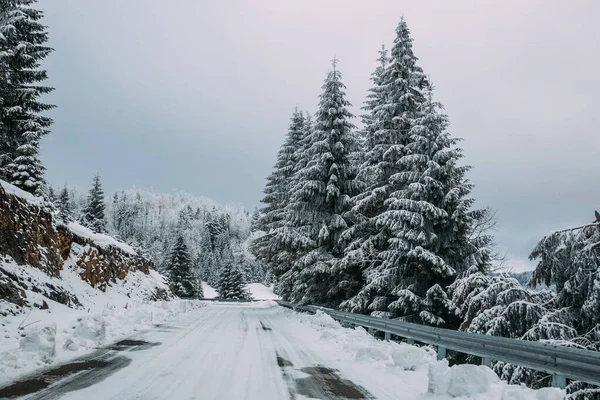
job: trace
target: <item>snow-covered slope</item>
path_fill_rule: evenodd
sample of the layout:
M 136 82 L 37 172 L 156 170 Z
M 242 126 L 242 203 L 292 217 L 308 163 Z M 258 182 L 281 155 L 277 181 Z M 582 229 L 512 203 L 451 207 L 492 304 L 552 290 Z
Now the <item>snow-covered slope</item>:
M 17 376 L 91 351 L 119 338 L 150 327 L 201 303 L 195 302 L 166 302 L 173 299 L 168 282 L 152 268 L 152 263 L 140 255 L 130 246 L 104 234 L 97 234 L 75 222 L 57 225 L 45 202 L 5 182 L 0 181 L 0 318 L 0 386 Z
M 151 301 L 158 288 L 168 292 L 163 276 L 152 270 L 149 274 L 138 271 L 130 272 L 126 278 L 108 286 L 104 292 L 94 288 L 84 281 L 72 267 L 63 271 L 60 278 L 51 277 L 33 267 L 18 265 L 11 261 L 1 260 L 0 269 L 31 283 L 25 293 L 31 305 L 20 313 L 14 313 L 16 305 L 0 299 L 0 311 L 5 313 L 0 326 L 0 387 L 23 374 L 77 357 L 120 339 L 150 328 L 186 311 L 202 306 L 200 302 L 176 300 L 166 301 Z M 77 298 L 80 304 L 69 306 L 52 300 L 36 292 L 36 287 L 45 284 L 60 287 Z

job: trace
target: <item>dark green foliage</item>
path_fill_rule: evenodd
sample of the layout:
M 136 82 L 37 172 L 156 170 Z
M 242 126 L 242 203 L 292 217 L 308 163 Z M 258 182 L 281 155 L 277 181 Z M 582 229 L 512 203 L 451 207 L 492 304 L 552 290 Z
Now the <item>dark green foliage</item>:
M 235 267 L 231 261 L 225 262 L 225 263 L 221 269 L 217 286 L 217 290 L 220 299 L 231 300 L 248 300 L 251 298 L 244 285 L 242 275 L 239 268 Z
M 192 262 L 187 245 L 182 234 L 179 234 L 177 237 L 170 254 L 168 269 L 168 274 L 172 282 L 174 293 L 181 298 L 203 298 L 203 293 L 202 286 L 194 274 Z
M 342 232 L 348 228 L 350 222 L 346 215 L 351 207 L 351 198 L 359 192 L 360 186 L 356 178 L 355 156 L 359 149 L 359 143 L 350 120 L 354 116 L 347 110 L 351 103 L 347 102 L 341 73 L 337 68 L 337 60 L 334 60 L 332 70 L 327 74 L 320 97 L 319 108 L 316 114 L 314 128 L 304 140 L 301 168 L 294 172 L 289 200 L 286 210 L 286 222 L 281 233 L 287 250 L 294 255 L 291 266 L 282 277 L 286 282 L 285 287 L 291 291 L 285 296 L 296 302 L 336 305 L 359 289 L 361 278 L 360 271 L 351 266 L 338 263 L 344 253 L 346 243 L 342 239 Z
M 93 185 L 88 194 L 87 204 L 83 212 L 83 224 L 97 233 L 104 233 L 106 230 L 105 205 L 104 200 L 104 192 L 101 185 L 100 176 L 96 175 L 93 181 Z
M 45 45 L 48 39 L 46 27 L 41 24 L 42 12 L 31 7 L 36 0 L 0 0 L 0 176 L 26 191 L 40 196 L 44 183 L 44 169 L 39 159 L 39 147 L 41 138 L 48 133 L 52 120 L 40 114 L 54 107 L 39 101 L 40 96 L 49 92 L 53 89 L 39 84 L 48 78 L 45 70 L 40 69 L 40 62 L 53 50 Z
M 72 208 L 71 199 L 67 187 L 65 186 L 59 195 L 56 202 L 58 210 L 58 218 L 64 222 L 72 221 L 73 217 L 73 212 Z

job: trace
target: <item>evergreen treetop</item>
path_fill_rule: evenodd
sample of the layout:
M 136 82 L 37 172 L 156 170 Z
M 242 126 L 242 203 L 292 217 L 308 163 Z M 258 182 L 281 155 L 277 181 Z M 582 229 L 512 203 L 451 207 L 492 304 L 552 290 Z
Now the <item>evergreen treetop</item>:
M 95 232 L 100 233 L 106 232 L 106 226 L 105 209 L 104 196 L 99 173 L 94 178 L 92 187 L 88 193 L 87 204 L 83 212 L 83 224 Z

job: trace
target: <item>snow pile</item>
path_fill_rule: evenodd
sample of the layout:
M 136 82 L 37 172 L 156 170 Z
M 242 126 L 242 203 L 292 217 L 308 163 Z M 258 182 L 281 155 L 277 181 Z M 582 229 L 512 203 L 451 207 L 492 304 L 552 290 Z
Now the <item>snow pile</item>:
M 345 329 L 336 321 L 328 315 L 318 310 L 315 316 L 300 314 L 300 318 L 308 319 L 314 329 L 320 332 L 321 339 L 335 342 L 344 352 L 347 357 L 353 360 L 377 365 L 381 367 L 393 367 L 413 371 L 424 368 L 434 361 L 436 356 L 435 352 L 428 348 L 421 348 L 403 343 L 390 342 L 378 340 L 369 334 L 364 328 L 360 327 L 353 329 Z
M 467 397 L 490 392 L 495 384 L 500 382 L 498 376 L 489 368 L 485 366 L 471 365 L 456 365 L 450 368 L 447 360 L 441 360 L 429 364 L 428 379 L 428 392 L 435 394 L 448 394 L 453 397 Z
M 52 324 L 44 327 L 34 327 L 23 332 L 21 340 L 19 342 L 19 348 L 20 352 L 33 353 L 37 355 L 45 362 L 50 362 L 55 355 L 56 349 L 55 350 L 56 334 L 56 325 Z
M 549 388 L 534 390 L 522 386 L 510 385 L 503 381 L 488 367 L 476 365 L 457 365 L 450 367 L 447 360 L 437 361 L 437 354 L 430 348 L 380 340 L 372 336 L 363 327 L 345 328 L 326 314 L 319 311 L 314 315 L 298 313 L 279 307 L 280 312 L 309 326 L 316 332 L 313 339 L 308 331 L 303 333 L 308 339 L 323 343 L 315 345 L 323 348 L 323 357 L 339 364 L 346 373 L 353 371 L 346 368 L 351 365 L 356 375 L 349 377 L 359 384 L 362 378 L 371 388 L 378 382 L 388 389 L 380 394 L 384 397 L 390 393 L 403 393 L 398 398 L 438 399 L 451 399 L 455 398 L 487 400 L 557 400 L 565 397 L 563 389 Z
M 0 328 L 3 336 L 0 354 L 0 386 L 34 370 L 54 364 L 61 363 L 94 351 L 121 339 L 152 328 L 186 312 L 205 306 L 205 302 L 181 300 L 155 302 L 127 301 L 119 296 L 106 296 L 107 303 L 103 306 L 92 304 L 90 309 L 74 310 L 52 301 L 47 310 L 33 309 L 25 320 L 23 316 L 7 318 Z

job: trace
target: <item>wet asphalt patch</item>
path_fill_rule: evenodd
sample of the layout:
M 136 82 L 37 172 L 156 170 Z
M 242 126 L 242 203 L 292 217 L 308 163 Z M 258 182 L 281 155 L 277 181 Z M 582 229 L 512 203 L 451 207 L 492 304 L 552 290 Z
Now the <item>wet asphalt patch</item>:
M 127 339 L 115 343 L 109 347 L 111 350 L 122 351 L 128 350 L 135 351 L 144 350 L 148 348 L 156 346 L 161 344 L 158 342 L 148 342 L 140 340 L 135 340 Z
M 342 378 L 336 370 L 319 365 L 295 369 L 293 368 L 293 364 L 276 352 L 276 360 L 279 367 L 281 368 L 283 377 L 287 381 L 292 399 L 296 399 L 296 394 L 313 399 L 332 400 L 350 400 L 373 399 L 374 397 L 365 389 L 349 380 Z M 299 371 L 308 376 L 294 378 L 294 371 Z
M 293 364 L 288 360 L 282 357 L 277 353 L 276 352 L 276 357 L 277 363 L 280 368 L 293 366 Z
M 35 377 L 16 382 L 13 384 L 0 389 L 0 399 L 9 399 L 32 394 L 40 391 L 39 396 L 34 396 L 35 399 L 56 399 L 68 392 L 85 388 L 103 380 L 118 370 L 125 367 L 131 363 L 131 359 L 121 356 L 108 360 L 100 359 L 82 360 L 58 366 Z M 82 374 L 81 379 L 60 381 L 64 378 L 68 378 L 78 373 Z M 54 384 L 50 392 L 46 394 L 42 390 Z
M 263 321 L 261 321 L 263 320 L 259 321 L 261 325 L 262 329 L 262 330 L 266 331 L 270 331 L 272 330 L 269 326 L 265 325 Z
M 344 379 L 338 375 L 337 371 L 332 369 L 321 366 L 316 366 L 312 367 L 306 367 L 299 370 L 309 375 L 308 377 L 295 379 L 298 394 L 311 398 L 322 399 L 372 399 L 373 397 L 363 388 L 346 379 Z
M 85 359 L 79 359 L 67 364 L 60 365 L 36 375 L 16 382 L 0 389 L 0 399 L 11 399 L 36 393 L 32 399 L 57 399 L 66 393 L 88 387 L 102 381 L 115 372 L 131 364 L 131 359 L 121 355 L 115 356 L 115 352 L 130 351 L 139 351 L 159 345 L 161 343 L 130 339 L 125 339 L 108 346 Z M 43 390 L 51 386 L 50 391 Z

